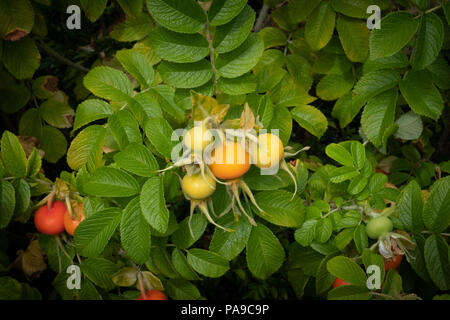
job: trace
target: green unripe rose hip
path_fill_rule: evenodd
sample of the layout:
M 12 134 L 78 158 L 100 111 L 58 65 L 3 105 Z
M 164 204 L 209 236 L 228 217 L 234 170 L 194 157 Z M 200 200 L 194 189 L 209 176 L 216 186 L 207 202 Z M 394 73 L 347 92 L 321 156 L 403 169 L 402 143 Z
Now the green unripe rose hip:
M 392 222 L 389 218 L 384 216 L 380 216 L 371 220 L 368 222 L 366 227 L 367 235 L 372 239 L 377 239 L 383 234 L 392 231 L 393 227 L 393 223 Z

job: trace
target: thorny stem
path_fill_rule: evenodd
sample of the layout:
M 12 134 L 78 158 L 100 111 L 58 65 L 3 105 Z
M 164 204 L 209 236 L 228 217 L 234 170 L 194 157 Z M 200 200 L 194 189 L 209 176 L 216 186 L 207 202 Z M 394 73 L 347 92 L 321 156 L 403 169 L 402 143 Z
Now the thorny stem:
M 52 208 L 53 200 L 55 196 L 55 189 L 56 189 L 54 185 L 52 186 L 52 190 L 50 194 L 47 202 L 47 206 L 48 210 L 51 210 Z
M 213 95 L 216 95 L 217 89 L 217 78 L 216 74 L 217 72 L 215 64 L 214 49 L 213 47 L 211 34 L 209 28 L 209 22 L 207 14 L 206 17 L 206 24 L 205 29 L 206 33 L 206 37 L 208 41 L 210 53 L 210 61 L 212 68 L 213 76 L 212 74 L 213 86 Z
M 75 218 L 72 206 L 71 204 L 69 195 L 68 194 L 65 198 L 65 201 L 67 209 L 71 218 L 71 219 L 75 219 Z
M 420 233 L 429 234 L 434 234 L 433 232 L 429 231 L 423 231 Z M 450 233 L 441 233 L 442 236 L 446 236 L 449 237 L 450 235 Z
M 287 40 L 288 45 L 289 43 L 291 41 L 293 33 L 291 33 L 293 32 L 289 33 Z M 288 46 L 287 44 L 284 49 L 284 54 L 286 57 L 288 50 Z
M 139 285 L 139 287 L 143 298 L 144 296 L 144 299 L 146 295 L 145 294 L 145 290 L 144 283 L 142 277 L 142 275 L 140 271 L 139 270 L 137 274 Z
M 442 4 L 439 5 L 424 12 L 426 13 L 430 13 L 442 7 Z
M 85 73 L 89 73 L 89 69 L 88 69 L 83 66 L 68 59 L 61 55 L 53 49 L 43 42 L 37 42 L 37 45 L 40 50 L 51 56 L 52 56 L 57 60 L 80 71 Z
M 269 10 L 269 6 L 264 3 L 260 11 L 256 22 L 254 28 L 254 32 L 259 32 L 262 28 L 263 26 Z
M 439 9 L 440 8 L 442 7 L 442 4 L 441 4 L 437 6 L 425 11 L 424 14 L 427 14 Z M 413 18 L 415 19 L 419 18 L 423 16 L 423 14 L 421 14 L 415 17 Z
M 322 217 L 325 218 L 332 213 L 337 211 L 344 210 L 357 210 L 361 209 L 361 207 L 357 205 L 352 205 L 348 206 L 344 206 L 336 208 L 330 211 Z
M 59 237 L 60 236 L 55 236 L 55 238 L 57 245 L 62 251 L 70 261 L 72 261 L 73 264 L 73 260 L 66 250 Z

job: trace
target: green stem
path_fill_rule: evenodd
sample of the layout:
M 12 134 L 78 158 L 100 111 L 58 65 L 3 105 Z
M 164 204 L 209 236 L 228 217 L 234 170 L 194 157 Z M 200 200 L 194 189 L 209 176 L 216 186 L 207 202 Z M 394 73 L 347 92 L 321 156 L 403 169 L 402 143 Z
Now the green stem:
M 212 69 L 213 75 L 212 74 L 213 88 L 213 95 L 216 95 L 217 91 L 217 72 L 215 64 L 214 47 L 213 47 L 211 34 L 209 28 L 209 22 L 207 14 L 206 16 L 206 26 L 205 24 L 206 37 L 208 41 L 210 53 L 210 61 Z

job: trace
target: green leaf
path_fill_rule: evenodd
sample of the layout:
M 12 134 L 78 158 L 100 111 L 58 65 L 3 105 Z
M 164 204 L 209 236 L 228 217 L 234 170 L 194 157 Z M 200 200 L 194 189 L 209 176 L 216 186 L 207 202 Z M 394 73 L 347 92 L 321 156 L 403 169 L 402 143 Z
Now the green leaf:
M 363 191 L 366 186 L 368 182 L 368 178 L 362 175 L 358 175 L 360 176 L 357 176 L 353 179 L 352 180 L 348 186 L 347 191 L 348 193 L 352 195 L 356 195 Z
M 130 143 L 133 142 L 142 143 L 142 135 L 139 129 L 139 126 L 132 114 L 128 109 L 118 110 L 117 114 L 111 115 L 108 119 L 108 128 L 118 145 L 121 151 Z
M 435 61 L 438 56 L 444 41 L 444 26 L 440 17 L 433 13 L 429 13 L 422 16 L 416 42 L 416 45 L 411 58 L 411 64 L 414 70 L 419 70 L 423 69 Z
M 362 253 L 364 249 L 368 248 L 368 238 L 365 225 L 361 224 L 355 228 L 354 233 L 353 240 L 354 238 L 355 245 L 359 253 Z
M 6 69 L 17 79 L 25 79 L 32 78 L 35 72 L 40 65 L 41 57 L 40 53 L 34 41 L 29 37 L 25 37 L 17 41 L 3 41 L 3 54 L 1 58 Z
M 30 205 L 30 195 L 31 197 L 30 187 L 28 183 L 23 179 L 15 179 L 12 183 L 13 186 L 15 190 L 15 205 L 14 216 L 17 217 L 24 213 L 29 207 Z
M 115 288 L 115 284 L 112 280 L 112 275 L 118 271 L 119 267 L 111 261 L 104 258 L 89 258 L 84 260 L 80 267 L 83 274 L 96 285 L 100 287 L 109 291 Z
M 353 117 L 357 114 L 362 106 L 371 98 L 383 92 L 396 86 L 400 80 L 400 76 L 395 71 L 389 70 L 380 70 L 378 71 L 371 72 L 362 76 L 356 84 L 353 90 L 352 107 L 352 113 Z
M 356 285 L 365 286 L 367 277 L 365 273 L 360 266 L 351 259 L 347 257 L 342 256 L 338 256 L 333 258 L 328 261 L 327 266 L 328 271 L 334 276 L 352 284 Z
M 188 216 L 180 222 L 178 228 L 172 235 L 172 242 L 179 248 L 183 249 L 187 248 L 191 246 L 201 237 L 204 232 L 206 228 L 208 223 L 206 219 L 203 214 L 193 214 L 192 218 Z M 190 232 L 191 227 L 194 236 L 193 238 Z
M 213 46 L 218 54 L 222 54 L 233 50 L 237 48 L 246 40 L 250 33 L 254 23 L 256 14 L 251 7 L 247 5 L 235 18 L 228 23 L 217 27 L 214 36 L 213 42 Z
M 186 257 L 183 253 L 179 248 L 175 248 L 172 252 L 172 262 L 175 268 L 183 277 L 184 278 L 188 280 L 200 280 L 200 278 L 192 268 L 188 262 Z
M 423 228 L 422 214 L 424 202 L 422 193 L 419 184 L 413 179 L 402 191 L 401 196 L 397 204 L 398 212 L 398 217 L 402 223 L 404 227 L 408 230 L 416 232 L 420 232 Z
M 150 13 L 159 24 L 168 29 L 176 32 L 193 34 L 198 32 L 203 28 L 206 21 L 206 17 L 203 11 L 196 1 L 192 0 L 147 0 L 147 7 Z
M 309 90 L 313 83 L 313 74 L 312 69 L 310 64 L 306 58 L 295 54 L 287 56 L 286 63 L 289 73 L 296 83 L 303 87 L 305 90 Z
M 88 18 L 91 22 L 96 22 L 94 21 L 98 20 L 105 10 L 107 5 L 108 0 L 100 0 L 94 1 L 84 0 L 80 0 L 81 4 L 82 7 Z
M 254 166 L 245 174 L 244 179 L 245 182 L 253 192 L 255 190 L 262 191 L 282 189 L 286 187 L 292 183 L 292 178 L 288 175 L 286 171 L 280 170 L 275 174 L 270 174 L 262 175 L 260 169 Z
M 150 42 L 158 57 L 171 62 L 184 63 L 196 62 L 206 57 L 209 53 L 209 47 L 207 39 L 199 34 L 182 34 L 171 31 L 162 27 L 156 27 L 150 34 Z
M 367 287 L 361 286 L 346 285 L 335 288 L 328 292 L 327 299 L 330 300 L 369 300 L 372 296 L 369 289 Z
M 23 285 L 12 277 L 11 277 L 4 276 L 0 277 L 0 299 L 5 300 L 19 300 L 23 297 L 22 296 Z
M 122 65 L 139 83 L 142 89 L 147 88 L 151 86 L 154 80 L 154 71 L 152 67 L 149 63 L 145 55 L 134 49 L 130 49 L 128 50 L 124 49 L 116 52 L 116 57 Z
M 73 130 L 77 130 L 83 126 L 97 120 L 105 118 L 114 113 L 114 111 L 110 105 L 106 102 L 102 100 L 96 99 L 88 99 L 79 104 L 76 110 L 75 121 L 74 120 Z
M 340 233 L 336 235 L 335 240 L 336 247 L 340 250 L 343 251 L 348 244 L 352 241 L 354 234 L 354 229 L 352 228 L 349 228 L 342 230 Z
M 300 227 L 304 220 L 304 208 L 302 200 L 298 197 L 292 198 L 292 193 L 282 190 L 276 190 L 274 191 L 266 191 L 260 192 L 255 195 L 255 199 L 258 204 L 265 213 L 260 213 L 258 209 L 254 210 L 260 217 L 274 224 L 286 227 Z
M 401 93 L 413 111 L 417 114 L 425 116 L 437 121 L 440 116 L 444 107 L 443 99 L 438 90 L 431 81 L 429 81 L 423 71 L 412 71 L 407 74 L 405 79 L 400 81 L 399 85 Z
M 66 154 L 67 148 L 67 141 L 63 133 L 59 130 L 53 127 L 49 126 L 43 126 L 43 133 L 40 139 L 40 148 L 44 150 L 45 154 L 44 159 L 51 163 L 55 163 L 62 157 Z
M 329 273 L 326 266 L 329 260 L 337 255 L 337 251 L 333 251 L 335 252 L 332 252 L 322 259 L 316 273 L 315 279 L 316 294 L 320 295 L 329 289 L 333 283 L 335 279 L 334 276 Z
M 160 246 L 156 245 L 152 245 L 150 260 L 146 262 L 146 266 L 155 273 L 160 274 L 168 278 L 178 278 L 180 277 L 172 263 L 171 258 L 168 254 L 165 246 L 165 242 L 158 241 L 158 238 L 154 239 L 154 243 L 160 242 L 161 244 Z M 149 267 L 151 261 L 152 267 Z
M 264 51 L 256 66 L 253 69 L 254 74 L 256 75 L 263 69 L 269 66 L 282 68 L 285 64 L 286 62 L 286 58 L 283 53 L 279 50 L 275 49 L 269 49 Z
M 334 10 L 345 15 L 350 17 L 357 18 L 367 19 L 369 15 L 367 12 L 367 8 L 371 5 L 375 5 L 379 6 L 381 10 L 388 9 L 390 2 L 387 0 L 331 0 L 331 4 Z
M 33 7 L 29 0 L 19 0 L 11 2 L 4 1 L 0 2 L 0 38 L 13 41 L 14 39 L 16 40 L 30 33 L 33 28 L 35 20 L 34 12 Z
M 264 43 L 264 47 L 265 49 L 273 47 L 284 46 L 287 44 L 287 37 L 285 33 L 280 29 L 273 27 L 265 27 L 259 31 L 259 35 L 263 37 Z
M 292 109 L 291 112 L 293 119 L 302 127 L 315 136 L 320 139 L 326 131 L 328 126 L 328 122 L 327 119 L 320 110 L 311 106 L 306 105 L 302 106 L 299 106 Z
M 75 244 L 80 254 L 86 257 L 96 257 L 101 254 L 120 223 L 123 211 L 118 208 L 107 208 L 96 212 L 83 220 L 75 230 L 74 236 Z
M 305 38 L 308 43 L 313 51 L 319 50 L 326 46 L 331 39 L 334 30 L 335 24 L 335 18 L 336 14 L 329 3 L 328 1 L 323 1 L 314 10 L 309 17 L 305 27 Z
M 226 273 L 230 268 L 229 263 L 225 258 L 218 254 L 214 252 L 197 248 L 188 250 L 187 260 L 195 271 L 204 276 L 214 278 L 220 277 Z
M 450 286 L 450 267 L 448 253 L 448 246 L 446 242 L 441 235 L 434 234 L 426 239 L 424 250 L 424 255 L 427 268 L 430 276 L 439 289 L 444 291 L 449 290 Z
M 442 55 L 440 55 L 433 63 L 426 67 L 427 71 L 430 73 L 432 80 L 435 85 L 441 89 L 447 90 L 450 89 L 450 67 L 446 60 L 444 59 Z
M 211 65 L 209 61 L 205 60 L 202 60 L 197 62 L 191 63 L 181 64 L 164 61 L 159 65 L 157 69 L 160 74 L 162 79 L 168 84 L 177 88 L 193 88 L 201 86 L 208 82 L 212 77 L 213 74 Z
M 327 242 L 330 238 L 332 234 L 333 228 L 332 224 L 331 219 L 327 218 L 324 218 L 317 221 L 315 228 L 315 240 L 319 243 L 323 243 Z
M 397 11 L 389 14 L 382 18 L 380 22 L 382 27 L 379 29 L 372 29 L 369 42 L 370 60 L 373 60 L 393 55 L 406 46 L 418 29 L 419 23 L 410 13 L 403 11 Z
M 279 129 L 279 138 L 285 146 L 288 142 L 291 134 L 292 128 L 292 118 L 290 113 L 288 109 L 284 107 L 278 106 L 274 109 L 274 115 L 272 120 L 269 125 L 268 129 Z
M 163 113 L 156 97 L 150 90 L 146 92 L 139 93 L 135 96 L 134 96 L 132 102 L 131 100 L 130 109 L 134 116 L 141 126 L 144 127 L 145 122 L 150 118 L 163 118 Z
M 254 94 L 254 95 L 247 95 L 247 101 L 252 109 L 256 117 L 259 117 L 259 121 L 263 124 L 264 127 L 268 127 L 274 116 L 274 107 L 271 101 L 268 96 L 264 95 L 262 96 Z
M 19 123 L 19 135 L 33 136 L 38 138 L 42 137 L 43 132 L 43 126 L 38 109 L 36 108 L 31 108 L 26 111 L 22 116 Z
M 369 73 L 369 72 L 383 69 L 398 68 L 406 68 L 409 64 L 408 58 L 403 51 L 399 51 L 391 56 L 384 57 L 373 60 L 365 60 L 363 67 L 363 74 Z
M 426 239 L 420 234 L 415 234 L 412 238 L 416 245 L 415 249 L 411 253 L 411 258 L 407 258 L 409 263 L 414 271 L 424 280 L 429 283 L 433 282 L 432 281 L 427 270 L 424 254 L 424 250 Z
M 215 0 L 211 5 L 208 11 L 208 19 L 211 25 L 216 26 L 222 25 L 227 23 L 239 14 L 245 6 L 248 0 Z
M 71 120 L 75 114 L 72 108 L 66 103 L 51 99 L 44 102 L 40 105 L 39 111 L 42 118 L 49 124 L 57 128 L 69 128 L 73 125 Z
M 285 258 L 285 253 L 283 248 L 276 236 L 267 227 L 260 223 L 257 227 L 253 227 L 247 244 L 246 254 L 246 258 L 249 269 L 253 276 L 260 279 L 266 279 L 280 268 Z
M 341 144 L 331 143 L 326 147 L 325 152 L 328 156 L 342 165 L 351 167 L 353 166 L 353 162 L 351 153 Z
M 355 168 L 346 166 L 342 166 L 344 167 L 334 168 L 330 173 L 330 181 L 334 183 L 339 183 L 353 178 L 359 175 L 359 173 Z
M 304 294 L 305 288 L 309 281 L 310 277 L 310 276 L 305 274 L 302 269 L 292 269 L 287 271 L 288 280 L 294 290 L 296 297 L 301 300 Z
M 24 177 L 26 173 L 27 159 L 24 151 L 18 139 L 14 134 L 9 131 L 4 131 L 2 136 L 1 143 L 1 150 L 2 160 L 4 164 L 7 171 L 12 175 L 16 177 Z
M 157 176 L 153 176 L 148 179 L 143 186 L 141 191 L 140 198 L 140 202 L 141 210 L 147 222 L 156 230 L 161 233 L 165 233 L 168 227 L 169 223 L 169 212 L 166 206 L 164 195 L 164 188 L 163 183 L 161 177 Z
M 28 177 L 32 177 L 36 175 L 40 171 L 42 163 L 42 160 L 37 149 L 33 147 L 33 150 L 28 159 L 26 172 L 26 176 Z
M 344 16 L 339 16 L 337 20 L 336 27 L 339 34 L 339 38 L 345 53 L 349 60 L 353 62 L 364 62 L 368 56 L 369 48 L 369 36 L 370 32 L 365 22 L 359 20 L 348 18 Z
M 79 291 L 78 295 L 78 299 L 83 300 L 103 300 L 103 298 L 97 290 L 95 286 L 89 279 L 86 278 L 81 280 L 81 288 Z
M 281 28 L 287 31 L 292 32 L 294 31 L 297 25 L 293 19 L 291 18 L 289 5 L 284 5 L 272 10 L 271 13 L 272 20 Z
M 171 139 L 173 131 L 168 122 L 163 118 L 156 118 L 154 119 L 150 119 L 146 122 L 145 127 L 145 132 L 152 145 L 156 148 L 157 151 L 165 157 L 171 159 L 172 148 L 173 149 L 177 143 L 177 141 L 172 141 Z
M 436 233 L 442 232 L 449 226 L 450 222 L 450 212 L 448 209 L 450 205 L 450 176 L 437 180 L 432 186 L 430 190 L 431 190 L 423 209 L 423 220 L 427 228 L 432 231 Z
M 266 92 L 274 88 L 284 78 L 287 73 L 285 69 L 275 66 L 267 66 L 260 70 L 257 74 L 256 78 L 257 82 L 257 92 L 262 93 Z
M 165 287 L 169 295 L 172 299 L 179 300 L 194 300 L 200 298 L 200 293 L 198 289 L 190 282 L 184 279 L 172 279 L 165 282 Z
M 296 241 L 301 245 L 305 247 L 310 245 L 313 240 L 314 240 L 315 236 L 315 230 L 317 222 L 317 220 L 309 220 L 304 222 L 300 228 L 296 230 L 294 236 Z
M 0 229 L 4 228 L 8 225 L 10 221 L 13 216 L 16 203 L 15 198 L 15 191 L 13 186 L 8 181 L 0 180 Z
M 88 181 L 84 186 L 84 191 L 90 195 L 104 197 L 127 197 L 136 195 L 139 191 L 140 187 L 135 178 L 121 170 L 110 167 L 100 167 L 92 174 Z
M 409 111 L 398 118 L 395 123 L 398 127 L 398 129 L 394 134 L 396 138 L 407 140 L 414 140 L 419 138 L 423 130 L 423 126 L 421 117 L 412 111 Z
M 180 106 L 175 103 L 174 98 L 175 94 L 174 93 L 174 89 L 168 86 L 164 85 L 160 85 L 153 88 L 149 92 L 152 96 L 156 98 L 164 114 L 168 119 L 173 121 L 177 123 L 185 122 L 185 112 Z
M 155 158 L 148 148 L 143 145 L 138 143 L 132 142 L 125 149 L 114 156 L 114 160 L 118 165 L 119 167 L 139 176 L 145 177 L 149 177 L 155 174 L 155 171 L 159 169 L 159 166 Z
M 84 79 L 83 83 L 86 88 L 98 97 L 119 102 L 123 101 L 127 101 L 130 99 L 133 89 L 130 81 L 124 73 L 110 67 L 101 66 L 91 69 Z
M 218 89 L 224 93 L 232 95 L 237 95 L 246 94 L 254 92 L 257 86 L 256 79 L 251 73 L 247 73 L 239 77 L 230 79 L 224 78 L 219 78 L 218 83 Z
M 120 22 L 112 26 L 112 31 L 108 34 L 112 39 L 123 42 L 131 42 L 141 40 L 148 36 L 154 25 L 152 20 L 148 14 L 144 13 L 136 17 L 128 16 L 125 21 Z
M 385 266 L 383 257 L 380 255 L 371 251 L 370 249 L 366 248 L 362 251 L 362 260 L 366 270 L 369 266 L 374 265 L 378 266 L 380 269 L 380 279 L 381 283 L 383 282 L 385 275 Z
M 86 163 L 89 170 L 94 170 L 101 162 L 103 151 L 103 147 L 106 131 L 101 125 L 94 125 L 85 128 L 74 138 L 67 152 L 67 164 L 74 170 L 79 170 Z
M 251 33 L 249 37 L 237 48 L 229 52 L 219 55 L 216 62 L 216 67 L 219 75 L 228 78 L 234 78 L 240 76 L 249 71 L 257 64 L 264 51 L 264 42 L 261 36 L 254 33 Z
M 331 52 L 323 51 L 312 67 L 313 73 L 324 74 L 343 74 L 351 69 L 352 64 L 347 58 L 345 54 L 338 54 Z
M 286 75 L 280 83 L 268 93 L 273 103 L 280 107 L 286 107 L 299 106 L 306 105 L 316 100 L 316 98 L 309 95 L 307 91 L 301 86 L 297 84 L 291 76 Z
M 352 140 L 350 150 L 351 148 L 351 153 L 353 160 L 353 166 L 358 169 L 361 170 L 364 166 L 366 158 L 365 148 L 363 144 L 362 144 L 358 141 L 353 141 Z
M 143 8 L 144 0 L 118 0 L 118 2 L 121 7 L 126 14 L 126 15 L 133 16 L 137 16 L 142 12 Z
M 354 84 L 354 80 L 351 73 L 347 73 L 343 75 L 335 74 L 329 74 L 323 77 L 319 82 L 316 87 L 316 93 L 319 98 L 330 101 L 335 100 L 339 98 L 344 95 L 352 89 Z
M 208 249 L 219 254 L 230 261 L 236 258 L 240 254 L 247 244 L 252 227 L 248 221 L 244 219 L 240 219 L 239 221 L 235 221 L 233 214 L 228 214 L 218 221 L 218 224 L 231 229 L 235 232 L 229 232 L 216 227 Z
M 127 256 L 137 264 L 142 264 L 146 262 L 150 256 L 151 238 L 150 228 L 141 212 L 139 197 L 137 197 L 130 201 L 124 210 L 123 213 L 120 225 L 120 231 L 121 241 L 123 248 L 127 254 Z
M 299 23 L 306 19 L 310 15 L 320 2 L 320 0 L 316 1 L 304 0 L 290 0 L 288 6 L 287 6 L 289 10 L 288 12 L 290 17 L 293 22 L 298 23 Z
M 395 112 L 398 95 L 397 90 L 388 90 L 370 99 L 369 100 L 362 113 L 361 122 L 362 129 L 368 140 L 374 144 L 376 148 L 386 145 L 387 137 L 385 137 L 386 130 L 394 125 Z
M 0 71 L 0 76 L 2 79 L 2 83 L 0 83 L 0 111 L 7 113 L 14 113 L 18 111 L 27 104 L 31 97 L 30 90 L 23 84 L 19 84 L 5 71 Z M 37 109 L 29 109 L 26 111 L 35 110 Z M 2 46 L 0 44 L 0 51 L 2 50 Z M 0 62 L 1 60 L 1 53 L 0 55 Z M 27 113 L 25 111 L 24 115 Z

